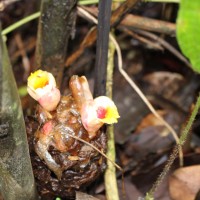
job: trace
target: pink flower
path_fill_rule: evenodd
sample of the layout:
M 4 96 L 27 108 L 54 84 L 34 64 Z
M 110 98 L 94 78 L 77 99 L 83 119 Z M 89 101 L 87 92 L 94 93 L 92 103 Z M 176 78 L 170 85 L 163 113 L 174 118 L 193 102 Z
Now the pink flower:
M 105 96 L 101 96 L 94 99 L 90 90 L 88 82 L 85 76 L 77 77 L 79 76 L 75 75 L 71 77 L 70 82 L 70 87 L 71 91 L 81 115 L 81 120 L 84 127 L 88 132 L 90 138 L 93 138 L 96 134 L 97 131 L 102 127 L 104 123 L 109 124 L 117 123 L 119 116 L 117 108 L 113 101 L 109 98 Z
M 37 70 L 28 77 L 27 90 L 30 96 L 36 100 L 37 101 L 38 101 L 41 106 L 48 111 L 52 111 L 55 110 L 60 100 L 60 93 L 59 89 L 56 88 L 56 84 L 55 79 L 52 74 L 45 71 L 39 70 Z
M 81 111 L 81 115 L 82 123 L 85 128 L 91 136 L 92 138 L 94 134 L 95 136 L 95 132 L 99 130 L 103 125 L 104 123 L 109 124 L 117 123 L 119 116 L 117 108 L 114 103 L 111 99 L 105 96 L 100 96 L 91 101 L 86 101 L 83 105 Z

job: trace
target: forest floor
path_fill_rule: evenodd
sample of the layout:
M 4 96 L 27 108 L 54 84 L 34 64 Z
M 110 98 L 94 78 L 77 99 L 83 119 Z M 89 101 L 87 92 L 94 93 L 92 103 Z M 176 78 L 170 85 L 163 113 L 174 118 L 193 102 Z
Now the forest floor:
M 159 114 L 173 127 L 175 131 L 179 134 L 186 123 L 189 117 L 199 91 L 200 83 L 199 75 L 196 74 L 172 52 L 160 45 L 159 40 L 163 40 L 179 51 L 176 39 L 176 37 L 159 33 L 150 33 L 160 39 L 154 40 L 143 36 L 137 32 L 134 33 L 141 38 L 145 38 L 148 41 L 142 42 L 126 32 L 116 28 L 115 32 L 116 38 L 121 48 L 123 61 L 123 67 L 131 78 L 140 88 Z M 113 83 L 113 98 L 119 110 L 120 116 L 119 121 L 114 130 L 115 135 L 116 157 L 116 161 L 124 170 L 124 178 L 126 197 L 127 200 L 136 200 L 140 197 L 144 197 L 162 171 L 175 144 L 174 138 L 170 132 L 149 110 L 138 95 L 115 67 Z M 160 185 L 155 194 L 155 199 L 162 200 L 178 199 L 187 200 L 194 199 L 198 191 L 200 191 L 200 172 L 200 120 L 198 115 L 197 117 L 183 150 L 184 156 L 184 167 L 180 169 L 178 157 L 164 180 Z M 22 105 L 25 115 L 30 115 L 32 107 L 30 98 L 27 93 L 23 94 L 29 74 L 37 68 L 35 65 L 35 51 L 37 36 L 37 19 L 24 25 L 7 35 L 7 44 L 10 58 L 17 84 L 20 92 Z M 94 81 L 95 44 L 89 48 L 85 49 L 84 53 L 71 65 L 65 69 L 62 87 L 62 93 L 68 93 L 68 84 L 69 78 L 74 74 L 85 75 L 93 88 Z M 4 6 L 0 12 L 0 17 L 3 29 L 23 18 L 39 10 L 39 1 L 22 0 L 14 2 Z M 178 7 L 174 5 L 165 6 L 158 3 L 144 3 L 138 8 L 132 11 L 132 14 L 150 18 L 169 21 L 175 23 Z M 75 50 L 79 48 L 80 43 L 93 25 L 89 22 L 77 15 L 76 30 L 74 39 L 70 39 L 67 56 L 71 55 Z M 102 200 L 106 199 L 105 194 L 105 188 L 102 175 L 92 186 L 88 187 L 87 192 L 97 198 Z M 120 197 L 121 200 L 123 194 L 121 172 L 117 170 L 117 175 Z M 91 6 L 90 9 L 96 9 L 96 6 Z M 171 14 L 166 14 L 168 10 Z

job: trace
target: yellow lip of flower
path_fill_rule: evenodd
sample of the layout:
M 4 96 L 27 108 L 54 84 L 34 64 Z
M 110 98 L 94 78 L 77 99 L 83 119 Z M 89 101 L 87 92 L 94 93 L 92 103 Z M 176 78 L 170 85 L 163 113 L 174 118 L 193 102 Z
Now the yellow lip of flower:
M 96 103 L 97 112 L 97 116 L 99 120 L 100 121 L 107 124 L 111 124 L 116 123 L 118 122 L 118 118 L 120 118 L 117 108 L 114 103 L 111 99 L 105 96 L 101 96 L 99 97 L 94 99 L 95 105 Z
M 116 107 L 108 107 L 104 109 L 106 110 L 105 111 L 106 113 L 104 118 L 99 118 L 100 121 L 104 123 L 109 124 L 117 123 L 119 121 L 117 120 L 120 116 L 119 115 Z
M 50 93 L 52 89 L 56 87 L 56 84 L 55 79 L 51 73 L 45 71 L 39 70 L 37 70 L 28 77 L 27 89 L 30 96 L 36 100 L 40 99 L 44 94 Z
M 37 71 L 33 73 L 28 77 L 27 90 L 30 96 L 36 100 L 44 109 L 48 111 L 52 111 L 56 109 L 57 106 L 60 101 L 60 97 L 61 97 L 59 89 L 56 88 L 56 84 L 54 76 L 50 73 L 45 71 L 39 70 L 37 70 Z
M 49 82 L 49 79 L 48 72 L 40 70 L 35 71 L 37 72 L 31 73 L 31 74 L 28 78 L 28 85 L 34 89 L 42 88 L 46 86 Z

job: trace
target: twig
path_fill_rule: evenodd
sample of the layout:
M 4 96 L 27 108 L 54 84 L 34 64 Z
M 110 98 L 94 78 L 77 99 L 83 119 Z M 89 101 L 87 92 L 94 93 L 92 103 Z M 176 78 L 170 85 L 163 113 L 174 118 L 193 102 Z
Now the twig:
M 35 37 L 30 38 L 24 45 L 24 49 L 26 53 L 27 51 L 27 53 L 34 49 L 36 45 L 36 41 Z M 17 50 L 17 51 L 12 54 L 14 55 L 11 55 L 11 61 L 17 59 L 20 55 L 21 57 L 21 50 Z
M 121 167 L 108 157 L 105 155 L 107 154 L 105 154 L 96 147 L 90 143 L 74 135 L 72 135 L 67 132 L 68 135 L 73 138 L 86 144 L 94 149 L 98 152 L 104 157 L 112 163 L 115 167 L 121 171 L 123 171 Z
M 121 51 L 119 46 L 115 39 L 111 34 L 110 37 L 110 38 L 115 45 L 116 46 L 116 50 L 118 55 L 118 66 L 119 70 L 122 75 L 131 86 L 137 93 L 140 96 L 143 101 L 154 115 L 154 116 L 162 122 L 172 134 L 177 144 L 179 144 L 179 139 L 174 129 L 161 117 L 148 100 L 139 88 L 132 80 L 124 70 L 123 71 L 122 64 L 122 60 Z M 182 149 L 179 149 L 180 163 L 181 167 L 183 164 L 183 154 Z
M 192 68 L 191 64 L 188 61 L 183 55 L 170 44 L 158 36 L 152 33 L 146 31 L 140 30 L 134 30 L 135 32 L 147 37 L 148 37 L 154 40 L 159 43 L 173 54 L 180 60 L 185 63 L 188 67 Z
M 84 40 L 80 45 L 79 49 L 72 53 L 67 59 L 65 63 L 66 66 L 68 66 L 72 64 L 77 58 L 81 56 L 81 55 L 84 51 L 84 49 L 89 47 L 95 42 L 97 33 L 96 26 Z M 128 0 L 123 3 L 112 13 L 111 18 L 111 27 L 115 26 L 118 22 L 119 23 L 121 19 L 122 20 L 125 14 L 130 11 L 133 7 L 138 1 L 139 0 Z M 93 17 L 92 14 L 91 17 Z
M 26 80 L 27 80 L 27 78 L 30 72 L 30 64 L 26 51 L 25 51 L 23 42 L 20 34 L 16 34 L 15 37 L 16 43 L 19 49 L 22 59 L 23 66 L 24 70 L 24 74 L 23 79 Z
M 159 50 L 164 50 L 162 46 L 160 44 L 153 42 L 152 41 L 147 39 L 143 37 L 138 34 L 135 33 L 129 30 L 128 28 L 124 27 L 119 27 L 118 29 L 122 31 L 136 39 L 141 42 L 147 45 L 152 48 Z
M 166 21 L 154 19 L 136 15 L 131 14 L 127 14 L 122 20 L 117 28 L 121 26 L 126 27 L 130 29 L 136 28 L 144 30 L 152 31 L 153 32 L 166 34 L 171 36 L 175 36 L 176 34 L 176 25 L 177 24 Z M 94 16 L 97 17 L 98 13 L 98 11 L 96 7 L 84 7 L 84 9 Z
M 94 27 L 87 35 L 84 40 L 80 45 L 79 49 L 75 50 L 67 59 L 65 63 L 66 67 L 68 67 L 74 63 L 82 54 L 84 51 L 84 49 L 89 47 L 93 44 L 96 39 L 96 27 Z M 126 15 L 125 17 L 123 13 L 124 11 L 125 13 L 129 11 L 137 1 L 129 0 L 123 4 L 117 9 L 114 11 L 111 17 L 111 27 L 113 27 L 121 21 L 119 20 L 123 20 L 122 17 L 124 16 L 124 20 L 125 19 L 128 17 Z M 145 25 L 148 29 L 149 30 L 153 31 L 160 30 L 160 31 L 163 30 L 163 32 L 162 33 L 175 35 L 175 28 L 174 24 L 168 22 L 158 21 L 161 23 L 160 28 L 153 28 L 157 26 L 152 26 L 151 23 L 149 23 L 149 21 L 155 24 L 157 21 L 155 23 L 153 19 L 150 19 L 146 18 L 145 21 L 146 21 Z M 78 7 L 78 15 L 84 16 L 87 20 L 91 21 L 90 17 L 87 16 L 89 15 L 93 17 L 93 16 L 87 12 L 89 14 L 86 14 L 82 15 L 80 11 L 79 13 L 79 8 L 81 7 Z M 129 26 L 131 24 L 130 20 L 126 20 L 124 22 L 124 26 L 126 21 L 129 22 Z M 136 19 L 139 18 L 141 21 L 143 18 L 138 16 Z M 92 14 L 97 15 L 97 11 Z M 130 15 L 132 16 L 130 17 L 134 19 L 135 16 Z M 136 24 L 138 24 L 136 21 L 138 20 L 134 20 Z M 89 10 L 91 9 L 87 8 L 85 9 Z M 134 27 L 133 25 L 132 29 Z
M 79 0 L 78 3 L 79 5 L 83 5 L 96 4 L 100 1 L 98 0 Z M 126 0 L 113 0 L 113 2 L 123 2 Z
M 129 14 L 121 21 L 120 26 L 125 26 L 131 28 L 136 28 L 144 30 L 146 30 L 159 33 L 167 34 L 171 36 L 175 36 L 176 32 L 176 25 L 173 23 L 168 22 L 166 21 L 153 19 L 145 17 L 138 16 L 136 15 Z

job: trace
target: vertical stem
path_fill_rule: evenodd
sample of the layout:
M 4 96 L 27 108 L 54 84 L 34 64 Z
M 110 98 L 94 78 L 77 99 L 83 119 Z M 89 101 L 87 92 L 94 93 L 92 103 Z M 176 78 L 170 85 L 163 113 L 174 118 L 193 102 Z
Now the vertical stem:
M 29 153 L 24 120 L 22 111 L 21 104 L 18 94 L 16 83 L 14 77 L 10 63 L 6 46 L 2 39 L 0 33 L 0 100 L 0 192 L 4 199 L 8 200 L 12 199 L 13 200 L 33 200 L 38 199 L 37 196 L 32 169 Z
M 180 139 L 180 143 L 175 146 L 164 168 L 161 174 L 160 174 L 147 195 L 145 199 L 146 200 L 150 199 L 148 198 L 153 198 L 153 196 L 155 192 L 161 183 L 171 167 L 178 154 L 179 150 L 184 144 L 188 136 L 193 123 L 200 108 L 200 93 L 197 99 L 196 103 L 189 119 L 186 125 L 181 134 Z
M 106 74 L 107 62 L 108 48 L 109 34 L 110 30 L 110 26 L 111 8 L 112 0 L 100 0 L 99 3 L 99 13 L 98 17 L 97 34 L 97 46 L 96 55 L 95 74 L 95 84 L 96 84 L 94 93 L 95 92 L 94 96 L 96 96 L 105 95 L 106 87 Z
M 38 68 L 41 68 L 50 72 L 55 76 L 57 81 L 58 87 L 60 87 L 64 68 L 64 62 L 66 58 L 66 54 L 68 42 L 68 40 L 73 30 L 75 17 L 75 7 L 77 0 L 43 0 L 41 6 L 41 14 L 39 22 L 38 33 L 38 41 L 36 49 L 36 61 Z
M 105 178 L 105 182 L 106 194 L 107 200 L 117 200 L 119 199 L 118 192 L 116 174 L 116 169 L 114 165 L 110 162 L 108 160 L 107 165 L 107 167 L 104 178 Z M 108 62 L 107 69 L 107 74 L 106 91 L 106 95 L 111 98 L 112 98 L 112 91 L 113 77 L 114 59 L 115 47 L 113 43 L 111 42 L 110 41 L 109 46 Z M 109 126 L 108 125 L 107 132 L 108 137 L 107 150 L 107 154 L 106 154 L 111 160 L 115 162 L 115 146 L 114 133 L 114 129 L 113 125 Z

